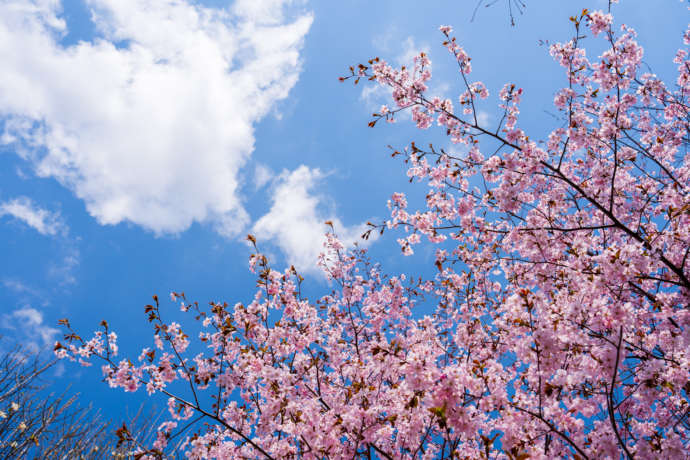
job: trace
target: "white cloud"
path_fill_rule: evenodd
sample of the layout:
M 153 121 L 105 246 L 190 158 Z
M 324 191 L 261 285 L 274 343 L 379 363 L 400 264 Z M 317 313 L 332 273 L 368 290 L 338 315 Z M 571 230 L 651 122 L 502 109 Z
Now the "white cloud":
M 3 286 L 8 289 L 21 294 L 26 293 L 34 295 L 38 292 L 33 289 L 22 282 L 16 279 L 4 279 L 2 282 Z
M 266 166 L 262 164 L 257 164 L 255 168 L 254 175 L 254 185 L 257 190 L 265 185 L 273 178 L 274 174 L 272 170 Z
M 426 53 L 428 55 L 430 52 L 430 48 L 428 44 L 418 45 L 413 36 L 409 36 L 402 42 L 402 49 L 396 60 L 397 64 L 401 66 L 403 65 L 409 67 L 413 66 L 414 58 L 422 52 Z
M 383 105 L 391 105 L 391 90 L 386 86 L 384 86 L 376 82 L 363 86 L 360 95 L 360 100 L 366 105 L 367 109 L 373 112 L 377 112 L 381 107 Z
M 60 244 L 60 249 L 62 256 L 59 261 L 51 261 L 47 266 L 49 275 L 60 280 L 60 285 L 76 284 L 76 278 L 74 273 L 80 262 L 80 252 L 74 240 L 69 234 L 69 228 L 62 218 L 59 212 L 52 212 L 40 207 L 27 197 L 22 196 L 0 203 L 0 217 L 9 216 L 26 224 L 42 235 L 55 237 Z M 32 290 L 21 282 L 16 280 L 7 279 L 2 281 L 6 288 L 13 290 L 19 294 L 32 294 L 37 295 L 38 291 Z
M 240 199 L 238 173 L 254 149 L 254 125 L 295 85 L 300 72 L 299 50 L 312 22 L 312 15 L 291 8 L 295 0 L 239 0 L 229 10 L 203 7 L 189 0 L 86 0 L 101 37 L 64 48 L 58 42 L 68 27 L 60 17 L 61 0 L 3 0 L 0 4 L 0 61 L 3 67 L 0 82 L 0 119 L 6 118 L 0 143 L 10 144 L 32 164 L 38 176 L 55 178 L 85 201 L 87 209 L 101 224 L 134 223 L 159 234 L 182 232 L 194 222 L 211 222 L 225 235 L 239 232 L 248 220 Z
M 0 325 L 5 329 L 13 331 L 13 338 L 27 347 L 32 351 L 37 350 L 52 343 L 54 338 L 59 333 L 58 329 L 45 325 L 43 315 L 41 312 L 32 307 L 27 305 L 17 309 L 7 314 L 2 315 Z
M 25 303 L 31 302 L 32 303 L 39 303 L 43 306 L 46 306 L 50 303 L 42 291 L 31 286 L 15 278 L 4 278 L 2 281 L 2 285 L 6 290 L 8 292 L 12 292 L 16 298 Z
M 64 255 L 58 260 L 48 264 L 48 275 L 59 280 L 60 285 L 65 286 L 75 284 L 77 283 L 75 272 L 80 264 L 80 251 L 73 243 L 68 242 L 63 245 L 62 251 Z
M 66 225 L 63 223 L 59 213 L 54 213 L 41 208 L 37 206 L 27 197 L 19 197 L 8 201 L 0 203 L 0 217 L 9 215 L 31 227 L 43 235 L 56 235 L 59 233 L 64 234 L 68 231 Z
M 285 171 L 275 179 L 272 195 L 272 206 L 268 213 L 260 218 L 254 225 L 252 231 L 260 242 L 270 240 L 278 246 L 285 256 L 288 264 L 293 264 L 301 272 L 320 273 L 316 263 L 319 253 L 323 251 L 324 235 L 328 229 L 324 221 L 331 221 L 340 240 L 348 247 L 357 241 L 360 246 L 364 246 L 373 241 L 377 235 L 373 234 L 367 242 L 359 237 L 369 228 L 364 224 L 346 226 L 334 214 L 323 210 L 325 197 L 313 193 L 313 189 L 325 175 L 318 169 L 311 169 L 303 165 L 291 172 Z

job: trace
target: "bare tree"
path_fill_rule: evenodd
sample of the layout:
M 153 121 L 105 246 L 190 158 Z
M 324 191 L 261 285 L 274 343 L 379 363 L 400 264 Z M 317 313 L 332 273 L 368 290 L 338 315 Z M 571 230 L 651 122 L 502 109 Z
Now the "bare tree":
M 78 395 L 68 395 L 68 390 L 57 393 L 51 391 L 51 385 L 46 373 L 55 366 L 56 360 L 46 360 L 37 352 L 33 352 L 17 347 L 7 351 L 0 351 L 0 459 L 40 459 L 51 460 L 137 458 L 133 453 L 138 443 L 150 436 L 152 423 L 144 424 L 141 409 L 130 423 L 138 429 L 124 428 L 124 423 L 118 430 L 97 411 L 78 403 Z
M 517 14 L 522 15 L 527 7 L 527 0 L 478 0 L 473 11 L 472 18 L 472 22 L 476 17 L 477 13 L 480 7 L 490 7 L 499 2 L 500 1 L 504 3 L 508 12 L 510 20 L 511 26 L 515 26 L 515 19 Z

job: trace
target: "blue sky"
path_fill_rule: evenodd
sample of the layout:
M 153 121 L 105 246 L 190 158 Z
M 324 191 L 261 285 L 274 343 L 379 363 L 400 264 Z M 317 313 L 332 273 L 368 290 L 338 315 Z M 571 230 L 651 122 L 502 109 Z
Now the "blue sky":
M 380 222 L 387 217 L 386 201 L 394 191 L 407 191 L 412 205 L 420 204 L 426 190 L 408 183 L 401 162 L 391 159 L 386 145 L 401 147 L 412 141 L 450 147 L 442 132 L 433 128 L 423 134 L 404 121 L 367 128 L 370 114 L 386 101 L 384 93 L 372 87 L 338 83 L 348 66 L 378 55 L 396 64 L 409 63 L 415 51 L 427 50 L 434 65 L 434 92 L 455 98 L 460 89 L 450 58 L 440 44 L 439 24 L 453 25 L 460 42 L 473 57 L 474 78 L 483 80 L 493 95 L 509 80 L 525 88 L 521 124 L 534 138 L 544 134 L 557 123 L 549 113 L 554 92 L 563 81 L 561 72 L 539 40 L 564 41 L 571 35 L 568 17 L 584 8 L 606 8 L 606 1 L 528 0 L 528 9 L 511 28 L 504 1 L 483 9 L 470 21 L 475 1 L 413 1 L 187 0 L 0 0 L 0 265 L 0 332 L 9 340 L 44 348 L 58 338 L 57 318 L 68 317 L 78 331 L 89 334 L 103 318 L 120 334 L 123 352 L 132 355 L 152 342 L 142 311 L 153 293 L 165 298 L 171 290 L 185 291 L 189 298 L 203 303 L 214 300 L 245 301 L 253 295 L 254 280 L 246 265 L 250 250 L 243 237 L 251 231 L 278 267 L 293 263 L 307 276 L 307 291 L 316 295 L 329 288 L 313 265 L 326 219 L 334 221 L 339 234 L 352 243 L 368 220 Z M 617 22 L 634 26 L 645 49 L 645 60 L 658 75 L 672 77 L 671 60 L 687 22 L 687 2 L 624 0 L 613 9 Z M 136 407 L 141 399 L 107 389 L 96 369 L 81 370 L 69 365 L 57 369 L 59 382 L 74 382 L 74 388 L 112 417 L 120 417 L 125 406 Z M 422 248 L 412 258 L 402 258 L 393 232 L 371 243 L 370 252 L 389 272 L 427 273 L 432 250 Z M 489 125 L 495 116 L 493 100 L 483 108 Z M 171 318 L 179 318 L 175 307 L 169 304 Z

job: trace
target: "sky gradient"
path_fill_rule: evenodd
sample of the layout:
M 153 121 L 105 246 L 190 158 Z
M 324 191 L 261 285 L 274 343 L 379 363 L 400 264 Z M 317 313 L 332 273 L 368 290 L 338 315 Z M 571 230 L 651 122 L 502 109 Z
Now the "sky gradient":
M 166 298 L 170 290 L 185 291 L 189 300 L 237 302 L 252 298 L 255 278 L 246 268 L 251 249 L 243 239 L 250 232 L 279 268 L 294 264 L 307 278 L 306 293 L 321 294 L 329 288 L 315 265 L 327 219 L 348 244 L 357 241 L 367 221 L 382 222 L 387 216 L 386 202 L 394 191 L 407 191 L 412 209 L 423 201 L 425 189 L 408 183 L 402 163 L 390 157 L 387 146 L 403 147 L 411 141 L 453 148 L 436 128 L 421 133 L 404 120 L 367 129 L 370 114 L 387 101 L 386 94 L 370 86 L 338 82 L 349 66 L 378 55 L 395 64 L 408 64 L 420 49 L 429 53 L 435 70 L 432 91 L 455 100 L 460 88 L 453 62 L 442 47 L 438 25 L 452 25 L 461 44 L 473 58 L 474 78 L 484 81 L 493 96 L 509 80 L 524 88 L 521 127 L 537 137 L 558 123 L 550 113 L 554 91 L 563 83 L 561 71 L 549 56 L 547 42 L 566 41 L 573 33 L 567 18 L 584 8 L 606 8 L 606 1 L 531 0 L 512 28 L 503 2 L 479 10 L 472 21 L 474 1 L 397 2 L 268 0 L 0 0 L 0 318 L 0 330 L 6 344 L 16 341 L 37 349 L 49 347 L 59 335 L 57 320 L 68 316 L 75 328 L 87 335 L 105 318 L 121 338 L 122 355 L 135 356 L 153 341 L 142 311 L 154 293 Z M 622 0 L 613 10 L 616 24 L 626 23 L 637 30 L 650 70 L 663 77 L 671 74 L 673 53 L 688 22 L 687 2 Z M 96 369 L 80 369 L 68 363 L 57 366 L 55 379 L 74 388 L 114 419 L 137 407 L 142 398 L 107 389 Z M 424 273 L 433 255 L 423 250 L 404 259 L 392 233 L 368 242 L 372 255 L 389 272 Z M 495 98 L 482 109 L 488 125 L 495 121 Z M 171 320 L 182 317 L 173 304 L 168 303 Z

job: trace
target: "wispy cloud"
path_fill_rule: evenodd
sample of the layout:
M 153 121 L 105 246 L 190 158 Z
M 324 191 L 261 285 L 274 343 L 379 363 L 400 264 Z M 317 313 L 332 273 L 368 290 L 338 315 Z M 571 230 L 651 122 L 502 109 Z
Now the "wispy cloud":
M 31 351 L 35 351 L 51 344 L 58 333 L 58 329 L 48 326 L 44 322 L 44 318 L 41 312 L 30 306 L 27 305 L 16 309 L 9 313 L 3 314 L 0 318 L 0 325 L 3 329 L 11 331 L 13 339 Z
M 53 237 L 58 241 L 62 255 L 48 264 L 48 276 L 58 280 L 62 286 L 76 283 L 75 270 L 79 264 L 79 250 L 73 237 L 69 236 L 69 228 L 59 212 L 46 210 L 33 202 L 30 198 L 22 196 L 0 203 L 0 218 L 8 217 L 35 230 L 41 235 Z M 19 295 L 33 295 L 38 296 L 38 292 L 19 281 L 6 278 L 3 282 L 4 286 Z
M 8 201 L 0 202 L 0 217 L 6 216 L 10 216 L 22 222 L 43 235 L 52 235 L 63 234 L 67 232 L 67 227 L 62 220 L 59 212 L 52 212 L 39 207 L 30 199 L 26 197 L 19 197 Z
M 10 293 L 21 303 L 26 304 L 30 303 L 45 306 L 50 303 L 44 292 L 16 278 L 4 278 L 2 281 L 2 286 L 5 290 L 6 293 Z
M 257 164 L 254 171 L 254 185 L 257 190 L 267 184 L 274 176 L 274 174 L 272 170 L 266 166 L 262 164 Z
M 80 252 L 77 246 L 72 242 L 66 242 L 63 246 L 61 257 L 55 261 L 50 263 L 48 267 L 48 275 L 58 281 L 60 285 L 64 287 L 70 285 L 78 283 L 75 273 L 80 264 Z
M 58 41 L 69 27 L 60 16 L 60 0 L 7 0 L 0 2 L 0 59 L 3 67 L 0 82 L 0 113 L 9 115 L 0 121 L 0 143 L 9 144 L 32 165 L 38 176 L 55 178 L 85 202 L 88 212 L 104 225 L 128 221 L 158 233 L 175 233 L 185 230 L 194 222 L 208 222 L 218 225 L 223 234 L 237 233 L 249 221 L 240 199 L 238 173 L 254 149 L 254 127 L 297 82 L 300 70 L 300 48 L 313 19 L 295 0 L 240 0 L 228 9 L 204 7 L 191 0 L 88 0 L 99 38 L 64 48 Z
M 429 54 L 431 49 L 427 43 L 420 44 L 416 42 L 415 37 L 409 36 L 402 42 L 402 46 L 395 62 L 399 65 L 411 66 L 413 63 L 413 59 L 422 52 Z
M 374 234 L 368 242 L 359 238 L 368 228 L 365 223 L 350 226 L 343 224 L 334 211 L 326 209 L 327 199 L 315 191 L 317 185 L 326 175 L 318 169 L 311 169 L 303 165 L 292 171 L 283 171 L 274 181 L 272 193 L 272 208 L 254 224 L 252 231 L 260 242 L 269 241 L 275 244 L 285 256 L 287 262 L 303 272 L 318 273 L 317 261 L 319 253 L 323 251 L 324 235 L 329 228 L 324 223 L 329 220 L 332 222 L 337 234 L 347 247 L 356 242 L 362 246 L 366 246 L 376 238 Z

